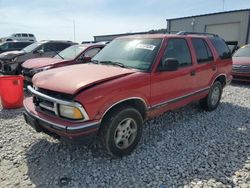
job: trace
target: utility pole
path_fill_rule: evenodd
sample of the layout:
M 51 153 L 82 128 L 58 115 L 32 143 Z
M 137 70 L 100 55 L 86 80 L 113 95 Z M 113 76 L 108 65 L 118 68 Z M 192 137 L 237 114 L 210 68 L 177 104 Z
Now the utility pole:
M 73 20 L 73 30 L 74 42 L 76 42 L 75 33 L 75 20 Z
M 223 4 L 222 9 L 223 7 L 223 13 L 225 9 L 225 0 L 221 0 L 224 2 L 222 2 Z

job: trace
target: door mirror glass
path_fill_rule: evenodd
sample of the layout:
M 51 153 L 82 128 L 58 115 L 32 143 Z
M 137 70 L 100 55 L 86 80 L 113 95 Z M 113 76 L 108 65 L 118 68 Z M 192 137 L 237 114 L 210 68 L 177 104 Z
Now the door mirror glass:
M 173 58 L 166 58 L 161 64 L 159 68 L 159 71 L 176 71 L 178 69 L 179 65 L 179 63 L 177 59 Z

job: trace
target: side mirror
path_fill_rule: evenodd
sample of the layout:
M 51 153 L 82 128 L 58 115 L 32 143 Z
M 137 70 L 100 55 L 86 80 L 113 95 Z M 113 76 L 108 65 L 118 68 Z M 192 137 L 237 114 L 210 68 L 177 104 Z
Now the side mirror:
M 162 63 L 160 67 L 159 66 L 159 71 L 176 71 L 178 69 L 179 65 L 179 61 L 177 59 L 173 58 L 166 58 Z
M 35 53 L 38 53 L 40 55 L 44 54 L 44 50 L 42 49 L 38 50 L 36 50 Z
M 83 63 L 91 61 L 91 57 L 87 56 L 80 56 L 82 57 L 78 58 L 78 61 L 85 62 Z

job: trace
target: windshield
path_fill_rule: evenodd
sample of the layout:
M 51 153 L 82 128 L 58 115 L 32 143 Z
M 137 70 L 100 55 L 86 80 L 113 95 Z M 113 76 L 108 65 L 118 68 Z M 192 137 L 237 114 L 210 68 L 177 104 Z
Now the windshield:
M 32 51 L 38 47 L 38 46 L 42 44 L 40 42 L 36 42 L 34 43 L 33 43 L 30 45 L 22 49 L 22 51 L 26 52 L 27 53 Z
M 137 38 L 130 39 L 127 38 L 123 39 L 117 39 L 113 41 L 108 45 L 93 58 L 93 61 L 99 62 L 100 63 L 105 62 L 105 64 L 109 64 L 114 65 L 114 63 L 119 63 L 123 65 L 126 67 L 134 68 L 142 70 L 148 70 L 151 66 L 160 47 L 162 40 L 163 39 L 135 39 Z
M 250 46 L 244 46 L 242 47 L 238 50 L 237 50 L 233 56 L 234 57 L 250 57 Z
M 86 47 L 79 45 L 73 45 L 75 46 L 71 46 L 65 49 L 59 53 L 60 54 L 53 57 L 55 58 L 62 58 L 68 60 L 74 59 L 81 53 L 86 49 Z

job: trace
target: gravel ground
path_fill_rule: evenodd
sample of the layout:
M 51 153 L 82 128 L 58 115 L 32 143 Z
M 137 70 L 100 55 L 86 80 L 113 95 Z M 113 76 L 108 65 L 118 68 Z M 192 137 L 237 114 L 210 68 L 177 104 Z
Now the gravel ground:
M 38 133 L 25 124 L 22 114 L 23 109 L 13 110 L 3 110 L 0 106 L 0 187 L 122 187 L 156 187 L 160 188 L 175 187 L 244 187 L 250 187 L 250 84 L 234 84 L 227 87 L 224 91 L 221 104 L 216 111 L 208 113 L 201 110 L 197 104 L 192 104 L 172 112 L 167 113 L 158 118 L 146 123 L 142 139 L 136 151 L 129 156 L 122 159 L 112 159 L 96 146 L 87 147 L 72 145 L 55 140 L 44 134 Z

